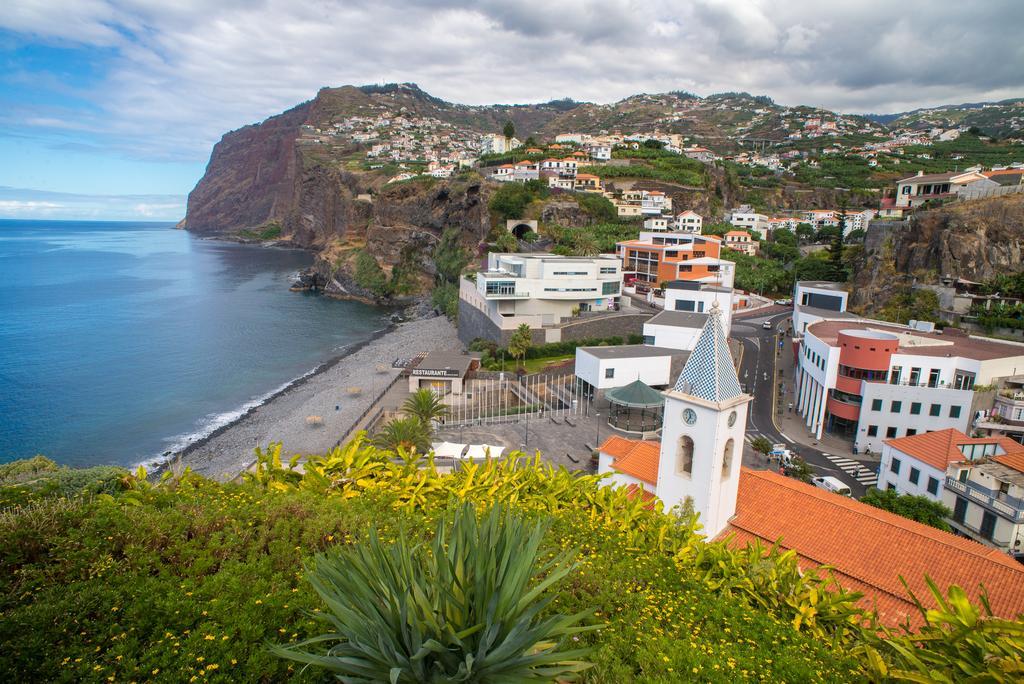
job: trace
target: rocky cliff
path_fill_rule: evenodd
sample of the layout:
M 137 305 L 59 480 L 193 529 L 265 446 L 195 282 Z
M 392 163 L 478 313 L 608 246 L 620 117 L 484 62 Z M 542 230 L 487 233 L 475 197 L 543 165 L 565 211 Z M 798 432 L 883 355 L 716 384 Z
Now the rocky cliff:
M 1024 194 L 960 203 L 949 207 L 916 213 L 909 221 L 888 223 L 873 222 L 868 232 L 864 250 L 854 268 L 852 306 L 872 311 L 884 306 L 889 294 L 900 285 L 917 283 L 934 284 L 945 278 L 958 278 L 978 282 L 985 281 L 1001 273 L 1015 273 L 1024 270 Z
M 304 283 L 336 294 L 373 298 L 353 280 L 353 254 L 364 249 L 374 257 L 386 274 L 403 259 L 420 264 L 421 288 L 428 289 L 432 272 L 431 251 L 445 227 L 459 228 L 465 246 L 474 250 L 489 232 L 486 188 L 472 177 L 443 181 L 427 178 L 386 185 L 385 175 L 350 169 L 345 162 L 355 148 L 312 146 L 300 140 L 303 127 L 319 126 L 339 115 L 375 107 L 378 94 L 351 87 L 322 90 L 315 99 L 259 123 L 226 134 L 214 148 L 205 174 L 189 197 L 183 228 L 204 236 L 229 237 L 269 231 L 277 240 L 318 251 L 318 261 Z M 402 92 L 407 107 L 427 108 L 432 116 L 441 105 L 418 91 Z M 487 118 L 499 117 L 483 108 Z

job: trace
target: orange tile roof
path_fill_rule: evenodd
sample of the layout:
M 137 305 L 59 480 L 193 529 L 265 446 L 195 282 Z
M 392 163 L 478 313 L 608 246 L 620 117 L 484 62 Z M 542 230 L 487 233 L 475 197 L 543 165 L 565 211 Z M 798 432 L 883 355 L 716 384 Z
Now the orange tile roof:
M 971 438 L 955 428 L 946 429 L 897 438 L 884 440 L 884 443 L 899 451 L 944 472 L 950 463 L 964 461 L 966 457 L 959 447 L 964 445 L 983 444 L 998 444 L 1007 452 L 1016 452 L 1024 450 L 1024 446 L 1006 437 Z
M 611 465 L 615 469 L 656 487 L 658 475 L 660 452 L 660 443 L 655 441 L 646 441 L 631 440 L 612 435 L 598 450 L 615 457 Z
M 620 458 L 626 454 L 636 441 L 614 435 L 611 435 L 598 447 L 598 451 L 608 454 L 616 458 Z
M 638 495 L 641 497 L 644 502 L 649 502 L 650 505 L 644 507 L 650 509 L 654 509 L 654 504 L 653 503 L 657 498 L 655 494 L 647 489 L 635 484 L 631 484 L 626 487 L 627 492 L 631 499 Z
M 1018 471 L 1024 473 L 1024 450 L 1018 449 L 1018 450 L 1002 455 L 993 458 L 994 461 L 1001 464 Z
M 925 579 L 926 574 L 943 588 L 957 583 L 977 602 L 983 584 L 995 615 L 1012 619 L 1024 613 L 1024 568 L 1000 551 L 769 471 L 741 470 L 736 514 L 718 538 L 736 535 L 731 543 L 745 543 L 755 538 L 769 544 L 779 541 L 781 546 L 799 554 L 803 566 L 828 565 L 842 586 L 865 593 L 865 604 L 876 609 L 883 624 L 897 625 L 909 619 L 912 624 L 920 624 L 920 618 L 899 578 L 902 574 L 909 587 L 926 606 L 932 605 Z

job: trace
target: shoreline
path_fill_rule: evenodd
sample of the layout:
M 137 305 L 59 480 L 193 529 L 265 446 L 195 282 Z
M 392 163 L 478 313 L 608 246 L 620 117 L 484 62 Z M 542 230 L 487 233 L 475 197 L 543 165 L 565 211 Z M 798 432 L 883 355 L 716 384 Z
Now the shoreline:
M 234 418 L 186 444 L 180 448 L 171 450 L 139 464 L 153 463 L 152 468 L 153 474 L 161 474 L 170 467 L 184 461 L 189 455 L 231 428 L 254 412 L 285 394 L 300 387 L 318 375 L 325 373 L 333 367 L 366 346 L 394 331 L 401 323 L 393 323 L 376 331 L 366 340 L 348 345 L 335 355 L 303 374 L 294 378 L 264 397 L 252 401 L 257 402 Z M 158 463 L 152 462 L 160 458 Z
M 293 380 L 228 422 L 170 454 L 159 463 L 149 466 L 155 476 L 169 469 L 178 471 L 186 467 L 215 479 L 232 480 L 254 463 L 253 449 L 257 444 L 262 448 L 273 442 L 282 442 L 282 459 L 294 455 L 323 453 L 333 447 L 378 399 L 378 394 L 386 389 L 402 370 L 392 366 L 394 360 L 408 358 L 419 352 L 439 349 L 462 348 L 454 325 L 443 316 L 413 318 L 391 324 L 377 331 L 368 339 L 351 345 L 305 374 Z M 319 416 L 322 421 L 312 426 L 306 420 L 311 416 Z

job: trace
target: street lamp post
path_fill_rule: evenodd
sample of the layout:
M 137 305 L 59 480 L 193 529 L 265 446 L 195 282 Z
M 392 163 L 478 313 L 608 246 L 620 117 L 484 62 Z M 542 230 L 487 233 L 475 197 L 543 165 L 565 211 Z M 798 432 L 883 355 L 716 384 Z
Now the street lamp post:
M 595 444 L 594 446 L 596 450 L 599 446 L 600 442 L 599 443 L 600 420 L 600 413 L 595 411 L 594 415 L 596 420 L 595 440 Z

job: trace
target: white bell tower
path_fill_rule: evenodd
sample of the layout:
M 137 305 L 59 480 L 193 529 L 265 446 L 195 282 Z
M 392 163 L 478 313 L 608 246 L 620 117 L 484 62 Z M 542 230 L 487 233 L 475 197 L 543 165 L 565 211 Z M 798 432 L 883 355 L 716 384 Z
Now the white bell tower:
M 718 303 L 714 302 L 704 327 L 673 389 L 666 391 L 656 494 L 668 508 L 683 504 L 687 498 L 691 499 L 707 536 L 713 537 L 723 530 L 735 512 L 748 405 L 753 398 L 742 391 L 729 350 Z

